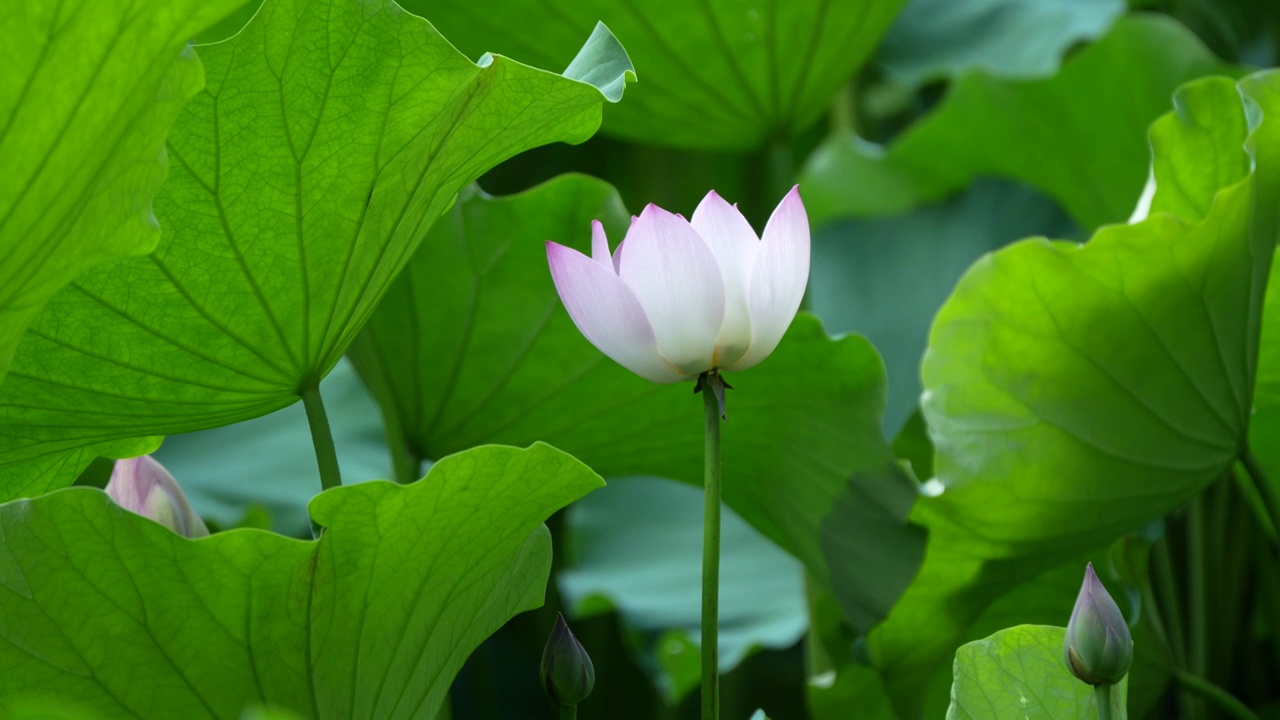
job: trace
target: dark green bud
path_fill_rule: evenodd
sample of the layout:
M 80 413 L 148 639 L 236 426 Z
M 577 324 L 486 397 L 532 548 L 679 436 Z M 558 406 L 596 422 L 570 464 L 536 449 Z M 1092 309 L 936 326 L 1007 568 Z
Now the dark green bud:
M 1097 576 L 1090 563 L 1086 569 L 1083 583 L 1067 628 L 1064 643 L 1064 660 L 1069 670 L 1083 682 L 1093 685 L 1118 683 L 1127 673 L 1132 661 L 1132 638 L 1122 613 Z
M 550 699 L 558 706 L 575 706 L 587 698 L 593 690 L 595 679 L 595 671 L 590 657 L 567 626 L 562 614 L 558 614 L 557 620 L 546 645 L 541 661 L 540 676 L 543 687 Z

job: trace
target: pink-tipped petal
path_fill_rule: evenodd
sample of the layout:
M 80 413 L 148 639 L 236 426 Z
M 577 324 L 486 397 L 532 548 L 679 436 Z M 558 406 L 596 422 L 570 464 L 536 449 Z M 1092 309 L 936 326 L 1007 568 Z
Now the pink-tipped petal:
M 610 253 L 606 234 L 602 224 L 599 220 L 592 220 L 592 259 L 610 269 L 612 269 L 616 272 Z
M 612 265 L 604 265 L 570 248 L 548 241 L 546 247 L 552 278 L 558 293 L 572 320 L 585 337 L 604 354 L 638 375 L 655 382 L 670 383 L 686 379 L 664 361 L 659 353 L 653 330 L 639 301 L 612 269 Z
M 754 264 L 761 241 L 739 210 L 711 190 L 693 213 L 691 225 L 712 250 L 721 272 L 725 295 L 725 309 L 724 318 L 717 341 L 716 364 L 724 366 L 731 365 L 743 356 L 750 347 L 752 334 L 748 293 Z
M 773 351 L 791 323 L 801 303 L 808 281 L 810 258 L 810 233 L 807 215 L 796 186 L 782 200 L 767 223 L 753 270 L 749 294 L 749 304 L 752 326 L 751 348 L 730 369 L 743 370 L 760 362 Z
M 715 346 L 724 317 L 724 288 L 718 264 L 710 248 L 685 220 L 650 204 L 632 227 L 625 241 L 625 252 L 619 267 L 619 276 L 635 294 L 651 324 L 660 353 L 668 362 L 687 374 L 696 375 L 713 367 Z

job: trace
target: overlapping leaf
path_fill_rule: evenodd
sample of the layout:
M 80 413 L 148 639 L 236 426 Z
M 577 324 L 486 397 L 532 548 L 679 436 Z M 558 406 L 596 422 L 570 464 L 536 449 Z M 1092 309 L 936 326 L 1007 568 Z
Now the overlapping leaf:
M 237 717 L 245 706 L 265 703 L 315 718 L 432 717 L 468 654 L 514 614 L 540 605 L 550 569 L 551 543 L 543 519 L 601 484 L 600 479 L 578 461 L 543 444 L 527 449 L 483 447 L 440 461 L 424 481 L 406 487 L 383 482 L 334 489 L 313 499 L 310 513 L 326 530 L 318 542 L 301 542 L 255 530 L 238 530 L 191 542 L 117 507 L 100 491 L 77 488 L 0 505 L 0 638 L 4 696 L 48 696 L 89 706 L 107 717 Z
M 498 15 L 488 6 L 465 0 L 407 0 L 406 7 L 427 17 L 470 56 L 491 49 L 552 66 L 565 63 L 573 54 L 576 41 L 600 19 L 620 37 L 645 79 L 631 92 L 627 102 L 609 111 L 604 131 L 651 144 L 697 149 L 748 150 L 802 131 L 826 110 L 834 93 L 856 73 L 884 34 L 905 0 L 792 0 L 784 3 L 759 0 L 645 0 L 552 0 L 540 3 L 511 3 Z
M 835 138 L 817 150 L 808 162 L 802 182 L 817 226 L 832 217 L 893 214 L 953 193 L 978 176 L 995 175 L 1027 182 L 1055 199 L 1086 229 L 1127 218 L 1147 176 L 1148 152 L 1145 133 L 1150 122 L 1167 110 L 1169 96 L 1178 85 L 1204 75 L 1231 71 L 1212 56 L 1190 32 L 1166 17 L 1138 15 L 1120 19 L 1103 39 L 1074 55 L 1054 77 L 1037 80 L 1003 80 L 977 70 L 960 78 L 936 110 L 899 136 L 887 149 L 871 147 L 856 137 Z
M 485 442 L 522 444 L 539 438 L 574 454 L 604 476 L 649 474 L 701 485 L 703 469 L 703 425 L 691 384 L 657 385 L 641 379 L 605 358 L 580 335 L 560 303 L 547 270 L 544 241 L 549 238 L 584 249 L 589 245 L 590 219 L 600 217 L 616 242 L 621 239 L 628 217 L 610 186 L 585 177 L 565 176 L 521 195 L 492 199 L 477 195 L 462 199 L 432 231 L 425 246 L 394 285 L 353 350 L 352 357 L 384 409 L 391 436 L 403 435 L 409 455 L 430 458 Z M 884 405 L 884 369 L 872 346 L 859 336 L 831 340 L 813 316 L 800 315 L 774 354 L 759 366 L 730 378 L 729 421 L 724 430 L 724 498 L 746 521 L 802 561 L 814 578 L 833 587 L 851 621 L 864 629 L 876 624 L 916 572 L 922 540 L 919 529 L 904 523 L 917 494 L 881 436 L 879 424 Z
M 877 53 L 877 60 L 894 80 L 911 86 L 977 69 L 1002 77 L 1030 78 L 1051 75 L 1058 68 L 1062 55 L 1074 44 L 1092 40 L 1105 33 L 1113 21 L 1127 9 L 1124 0 L 1042 0 L 1036 3 L 1017 0 L 971 0 L 964 2 L 949 0 L 911 0 L 894 23 Z
M 332 368 L 431 223 L 448 206 L 457 190 L 493 165 L 526 148 L 551 141 L 583 141 L 598 127 L 603 92 L 589 84 L 492 56 L 472 64 L 429 26 L 389 0 L 269 0 L 240 35 L 204 50 L 207 90 L 189 103 L 175 126 L 169 148 L 174 168 L 156 201 L 158 215 L 172 230 L 154 254 L 102 266 L 59 293 L 28 331 L 0 399 L 0 468 L 109 439 L 175 433 L 250 419 L 290 404 Z M 573 70 L 576 76 L 614 83 L 596 72 L 603 62 L 620 77 L 630 72 L 621 48 L 607 30 L 598 27 Z M 0 484 L 0 498 L 33 490 L 31 478 L 10 471 Z
M 1031 239 L 986 257 L 970 270 L 937 317 L 924 365 L 925 413 L 937 449 L 935 471 L 941 495 L 917 506 L 932 532 L 924 568 L 886 623 L 872 635 L 873 648 L 897 701 L 908 708 L 918 703 L 918 676 L 937 668 L 969 622 L 1002 591 L 1075 554 L 1102 547 L 1123 532 L 1179 506 L 1229 468 L 1244 446 L 1252 401 L 1263 296 L 1274 247 L 1280 201 L 1280 74 L 1263 73 L 1236 84 L 1222 77 L 1198 82 L 1178 93 L 1177 113 L 1168 115 L 1152 130 L 1157 188 L 1151 217 L 1137 225 L 1104 227 L 1085 247 Z M 1253 131 L 1246 150 L 1246 119 Z
M 4 158 L 4 172 L 0 174 L 0 382 L 4 377 L 21 333 L 42 305 L 63 285 L 91 265 L 114 256 L 146 253 L 156 244 L 159 229 L 151 212 L 151 200 L 165 173 L 164 138 L 185 100 L 196 92 L 203 81 L 199 60 L 183 47 L 191 37 L 233 9 L 237 0 L 102 0 L 98 2 L 8 2 L 0 10 L 0 158 Z

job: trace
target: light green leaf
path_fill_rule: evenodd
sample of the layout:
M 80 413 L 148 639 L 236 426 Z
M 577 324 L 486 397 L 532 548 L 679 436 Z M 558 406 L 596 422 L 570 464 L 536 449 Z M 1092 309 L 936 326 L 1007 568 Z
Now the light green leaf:
M 884 359 L 888 377 L 888 407 L 885 419 L 885 431 L 895 434 L 918 405 L 921 389 L 919 367 L 932 319 L 966 268 L 984 253 L 1031 234 L 1068 236 L 1078 231 L 1055 204 L 1028 188 L 1004 181 L 983 178 L 955 197 L 896 217 L 838 220 L 820 229 L 813 235 L 809 307 L 833 334 L 857 332 L 870 339 Z
M 468 654 L 513 615 L 541 605 L 551 561 L 550 535 L 541 523 L 548 515 L 602 484 L 598 477 L 575 459 L 543 444 L 526 450 L 487 446 L 441 460 L 423 481 L 407 486 L 383 482 L 341 487 L 317 496 L 309 510 L 325 531 L 318 542 L 302 542 L 255 530 L 236 530 L 193 542 L 115 506 L 100 490 L 74 488 L 1 506 L 0 597 L 0 666 L 4 673 L 4 694 L 45 694 L 84 704 L 111 717 L 235 717 L 249 704 L 266 704 L 314 718 L 432 717 Z
M 1066 628 L 1034 625 L 1020 625 L 996 633 L 988 638 L 966 644 L 956 651 L 951 705 L 947 713 L 948 720 L 1001 720 L 1015 716 L 1032 720 L 1073 720 L 1096 717 L 1098 713 L 1094 688 L 1071 675 L 1061 657 Z M 1112 717 L 1118 720 L 1127 718 L 1127 677 L 1111 688 Z
M 1006 80 L 976 71 L 959 78 L 935 111 L 904 132 L 887 148 L 875 147 L 853 136 L 831 139 L 812 155 L 801 180 L 815 227 L 834 217 L 890 215 L 954 193 L 978 176 L 993 175 L 1027 182 L 1058 201 L 1082 227 L 1091 228 L 1128 217 L 1147 177 L 1148 155 L 1146 134 L 1149 123 L 1168 109 L 1169 96 L 1178 85 L 1202 75 L 1232 71 L 1213 57 L 1191 33 L 1170 19 L 1157 16 L 1138 15 L 1121 18 L 1105 37 L 1074 55 L 1054 77 L 1037 80 Z
M 1125 0 L 1041 0 L 1034 2 L 1019 0 L 911 0 L 890 29 L 877 53 L 877 60 L 895 81 L 912 86 L 973 70 L 981 70 L 1000 77 L 1027 78 L 1052 75 L 1058 69 L 1061 58 L 1074 44 L 1092 40 L 1105 33 L 1115 19 L 1127 10 Z
M 700 683 L 699 662 L 663 664 L 660 658 L 670 646 L 681 656 L 698 657 L 701 610 L 701 564 L 703 497 L 701 490 L 660 478 L 637 477 L 611 479 L 609 487 L 582 500 L 566 512 L 564 544 L 573 551 L 557 577 L 562 599 L 579 616 L 616 609 L 640 655 L 640 665 L 652 675 L 668 703 L 674 706 Z M 719 669 L 726 674 L 759 648 L 786 649 L 801 639 L 807 627 L 802 566 L 726 508 L 722 518 L 720 604 Z M 690 673 L 670 672 L 676 668 L 689 668 Z
M 387 296 L 352 351 L 352 359 L 383 408 L 391 437 L 404 436 L 406 456 L 432 458 L 485 442 L 521 444 L 541 439 L 574 454 L 606 477 L 644 474 L 672 478 L 701 487 L 703 475 L 703 423 L 691 384 L 657 385 L 638 378 L 603 356 L 580 335 L 557 297 L 546 262 L 545 243 L 548 238 L 582 249 L 589 246 L 590 219 L 600 217 L 617 243 L 629 220 L 611 186 L 582 176 L 564 176 L 523 194 L 501 198 L 465 195 L 436 228 Z M 770 359 L 733 378 L 723 439 L 724 501 L 757 530 L 800 559 L 814 577 L 834 588 L 852 622 L 866 630 L 882 617 L 918 567 L 923 537 L 904 520 L 917 494 L 883 439 L 879 427 L 884 404 L 884 370 L 872 346 L 859 336 L 830 340 L 814 317 L 801 314 Z
M 185 46 L 187 40 L 234 9 L 237 0 L 103 0 L 92 2 L 6 2 L 0 9 L 0 46 L 5 49 L 0 68 L 0 156 L 5 160 L 0 179 L 0 382 L 4 377 L 24 328 L 54 293 L 88 267 L 112 257 L 149 252 L 159 238 L 159 228 L 151 211 L 151 200 L 165 174 L 164 138 L 183 104 L 203 84 L 200 63 Z
M 492 7 L 469 0 L 406 0 L 405 7 L 424 15 L 471 57 L 492 49 L 542 66 L 561 66 L 573 56 L 577 42 L 601 20 L 622 40 L 640 71 L 641 81 L 629 91 L 628 101 L 608 111 L 604 131 L 649 144 L 696 149 L 749 150 L 802 132 L 825 112 L 835 92 L 858 72 L 889 26 L 905 0 L 797 0 L 786 2 L 755 0 L 708 0 L 696 4 L 679 0 L 552 0 L 536 3 L 508 3 L 499 15 Z
M 332 368 L 431 224 L 449 205 L 456 191 L 493 165 L 526 148 L 554 141 L 581 142 L 596 130 L 604 98 L 598 88 L 494 56 L 481 68 L 461 56 L 432 27 L 387 0 L 270 0 L 238 36 L 202 50 L 208 74 L 207 90 L 190 102 L 175 126 L 169 148 L 175 167 L 156 201 L 158 215 L 173 230 L 153 255 L 104 265 L 62 291 L 33 324 L 16 358 L 0 407 L 0 468 L 113 438 L 180 433 L 253 418 L 290 405 Z M 605 31 L 594 35 L 585 52 L 607 60 L 621 50 Z M 0 498 L 15 496 L 17 486 L 0 481 Z
M 1177 181 L 1167 168 L 1198 169 L 1223 181 L 1206 216 L 1183 218 L 1159 211 L 1140 224 L 1104 227 L 1084 246 L 1030 239 L 983 258 L 967 273 L 937 318 L 924 364 L 925 414 L 936 446 L 934 491 L 942 494 L 918 504 L 918 517 L 930 526 L 930 549 L 922 572 L 871 641 L 897 703 L 910 708 L 918 702 L 918 677 L 934 669 L 980 610 L 1008 588 L 1072 557 L 1104 547 L 1118 536 L 1180 505 L 1222 474 L 1238 456 L 1248 427 L 1263 293 L 1275 243 L 1280 177 L 1280 143 L 1275 142 L 1280 111 L 1280 73 L 1263 73 L 1236 84 L 1222 77 L 1200 81 L 1179 92 L 1177 111 L 1153 131 L 1157 188 L 1153 209 L 1192 207 L 1183 201 L 1205 191 L 1205 185 Z M 1204 127 L 1236 128 L 1236 135 L 1218 134 L 1216 144 L 1202 143 Z M 1255 123 L 1248 151 L 1241 116 Z M 1214 173 L 1213 168 L 1233 168 L 1239 172 Z

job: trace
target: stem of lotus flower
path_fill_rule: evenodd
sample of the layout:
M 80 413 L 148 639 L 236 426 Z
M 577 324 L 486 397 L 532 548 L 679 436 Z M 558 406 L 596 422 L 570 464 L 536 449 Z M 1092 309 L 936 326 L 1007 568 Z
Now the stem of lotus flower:
M 704 399 L 705 421 L 704 538 L 703 543 L 701 642 L 702 667 L 702 720 L 718 720 L 720 703 L 718 675 L 718 609 L 721 511 L 721 468 L 720 427 L 722 410 L 719 398 L 723 398 L 724 381 L 717 372 L 712 371 L 700 377 L 699 382 Z
M 567 706 L 561 706 L 560 713 L 561 720 L 576 720 L 577 716 L 577 705 L 569 705 Z
M 340 471 L 333 439 L 326 413 L 317 385 L 303 390 L 300 394 L 303 401 L 311 433 L 321 481 L 322 489 L 327 490 L 341 485 Z
M 1108 684 L 1099 684 L 1094 686 L 1097 709 L 1098 720 L 1112 720 L 1111 695 L 1112 685 Z

